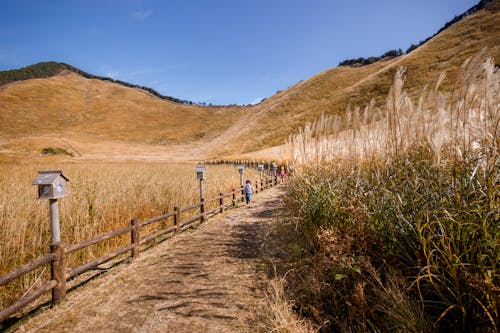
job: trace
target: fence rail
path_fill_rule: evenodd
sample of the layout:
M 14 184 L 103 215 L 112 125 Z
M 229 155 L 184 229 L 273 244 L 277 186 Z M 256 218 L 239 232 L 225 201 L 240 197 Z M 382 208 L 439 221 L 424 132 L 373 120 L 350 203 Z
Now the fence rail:
M 174 212 L 167 213 L 141 221 L 136 218 L 131 219 L 131 225 L 118 230 L 112 231 L 78 243 L 69 245 L 65 248 L 61 243 L 51 244 L 51 252 L 6 274 L 0 275 L 0 287 L 35 270 L 46 264 L 51 264 L 51 280 L 42 282 L 39 288 L 22 297 L 10 305 L 0 310 L 0 323 L 27 306 L 48 292 L 52 290 L 52 303 L 56 304 L 65 298 L 67 281 L 117 257 L 129 251 L 132 258 L 138 258 L 141 246 L 169 234 L 173 236 L 193 227 L 193 223 L 197 221 L 201 223 L 206 220 L 208 216 L 213 216 L 223 212 L 231 207 L 236 207 L 238 201 L 244 201 L 243 187 L 224 193 L 220 192 L 219 196 L 206 200 L 201 197 L 201 201 L 185 207 L 174 207 Z M 130 233 L 130 244 L 123 246 L 74 268 L 65 268 L 65 255 L 125 234 Z M 255 182 L 255 192 L 257 193 L 274 186 L 278 183 L 276 175 L 265 172 L 264 177 Z M 141 237 L 141 229 L 152 224 L 169 219 L 173 219 L 173 226 L 163 229 L 152 234 Z M 200 213 L 190 217 L 186 220 L 181 220 L 181 214 L 199 207 Z M 235 161 L 213 161 L 208 164 L 236 164 Z M 207 211 L 205 206 L 218 201 L 218 205 Z M 257 168 L 257 162 L 248 162 L 247 166 Z M 226 197 L 231 199 L 225 202 Z

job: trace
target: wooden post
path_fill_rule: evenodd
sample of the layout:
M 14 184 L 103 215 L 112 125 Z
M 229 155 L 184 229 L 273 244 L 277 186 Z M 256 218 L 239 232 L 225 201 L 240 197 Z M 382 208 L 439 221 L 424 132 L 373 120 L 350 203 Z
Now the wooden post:
M 133 245 L 133 247 L 131 251 L 132 258 L 138 258 L 140 253 L 140 230 L 139 219 L 137 218 L 132 218 L 131 221 L 132 230 L 131 231 L 131 242 Z
M 263 188 L 263 180 L 261 176 L 260 183 L 260 187 L 262 191 Z
M 258 193 L 258 181 L 256 181 L 255 184 L 255 193 Z
M 220 192 L 219 205 L 220 203 L 220 213 L 223 213 L 224 211 L 224 199 L 223 194 L 224 193 Z
M 204 222 L 206 220 L 205 205 L 205 199 L 203 198 L 201 198 L 200 213 L 202 215 L 200 219 L 200 222 Z
M 52 253 L 56 255 L 56 257 L 51 263 L 51 278 L 57 282 L 56 286 L 52 290 L 52 304 L 53 306 L 61 302 L 65 298 L 66 292 L 66 270 L 64 256 L 64 249 L 60 242 L 52 243 L 50 247 Z
M 243 202 L 245 201 L 244 186 L 241 186 L 241 201 Z
M 236 205 L 236 195 L 234 187 L 232 190 L 232 204 L 234 208 Z
M 200 179 L 200 198 L 204 198 L 204 190 L 203 183 L 203 179 Z
M 175 212 L 174 219 L 174 224 L 176 227 L 175 234 L 179 234 L 181 230 L 179 229 L 181 228 L 180 223 L 181 212 L 179 207 L 175 206 L 174 209 L 174 214 Z

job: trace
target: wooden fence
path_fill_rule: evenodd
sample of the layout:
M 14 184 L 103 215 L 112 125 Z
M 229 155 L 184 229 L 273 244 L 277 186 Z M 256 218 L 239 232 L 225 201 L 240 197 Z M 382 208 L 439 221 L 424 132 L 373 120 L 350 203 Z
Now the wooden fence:
M 195 222 L 203 223 L 209 217 L 223 212 L 227 209 L 236 207 L 238 203 L 245 201 L 243 187 L 224 193 L 220 193 L 217 197 L 206 200 L 202 198 L 198 203 L 185 207 L 174 207 L 174 211 L 142 221 L 136 218 L 132 218 L 129 226 L 93 238 L 79 243 L 65 246 L 61 243 L 50 244 L 50 253 L 43 256 L 14 270 L 0 276 L 0 287 L 35 270 L 46 264 L 50 264 L 51 280 L 42 282 L 40 287 L 24 296 L 10 305 L 0 310 L 0 323 L 39 298 L 47 292 L 52 291 L 52 304 L 54 305 L 62 301 L 66 294 L 66 282 L 96 267 L 130 251 L 130 257 L 135 258 L 139 257 L 142 246 L 155 240 L 162 236 L 173 235 L 181 233 L 187 229 L 195 226 Z M 77 267 L 67 268 L 65 264 L 65 256 L 71 253 L 128 233 L 130 234 L 130 244 L 116 249 L 96 259 L 87 262 Z M 276 173 L 269 168 L 262 173 L 266 176 L 254 183 L 254 188 L 256 193 L 272 187 L 278 184 Z M 173 226 L 167 228 L 148 235 L 141 235 L 144 227 L 169 219 L 173 219 Z M 252 161 L 211 161 L 207 164 L 243 164 L 248 167 L 257 168 L 257 163 Z M 186 212 L 195 210 L 199 208 L 199 213 L 184 220 L 182 215 L 186 216 Z M 218 204 L 209 211 L 205 210 L 209 205 L 213 207 L 213 202 Z

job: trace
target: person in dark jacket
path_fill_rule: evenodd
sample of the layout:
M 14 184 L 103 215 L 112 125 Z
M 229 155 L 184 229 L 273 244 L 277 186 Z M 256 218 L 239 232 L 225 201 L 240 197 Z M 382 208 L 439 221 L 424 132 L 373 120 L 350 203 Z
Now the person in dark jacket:
M 249 204 L 251 200 L 251 197 L 254 192 L 254 189 L 252 185 L 250 180 L 246 180 L 246 183 L 244 189 L 246 204 Z

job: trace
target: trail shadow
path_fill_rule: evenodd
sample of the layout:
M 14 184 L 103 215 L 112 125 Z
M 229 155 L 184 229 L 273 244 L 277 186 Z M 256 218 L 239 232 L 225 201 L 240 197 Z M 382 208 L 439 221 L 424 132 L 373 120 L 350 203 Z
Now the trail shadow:
M 126 302 L 131 305 L 141 304 L 145 302 L 152 302 L 156 304 L 165 304 L 155 310 L 158 312 L 165 312 L 186 318 L 192 318 L 196 317 L 213 320 L 217 319 L 232 320 L 237 319 L 237 317 L 226 314 L 231 311 L 231 307 L 241 310 L 249 310 L 239 303 L 235 306 L 228 305 L 226 301 L 228 295 L 227 290 L 216 286 L 211 288 L 200 288 L 190 291 L 173 291 L 157 292 L 153 294 L 145 294 Z
M 261 284 L 251 275 L 264 270 L 265 265 L 261 265 L 262 251 L 271 224 L 282 213 L 283 207 L 281 200 L 277 198 L 268 198 L 257 201 L 250 207 L 243 207 L 224 217 L 217 226 L 201 231 L 194 237 L 187 238 L 175 244 L 172 251 L 161 255 L 156 262 L 150 263 L 161 276 L 151 277 L 151 282 L 155 284 L 154 289 L 143 291 L 127 302 L 131 305 L 150 303 L 158 313 L 166 313 L 184 318 L 201 318 L 211 320 L 242 320 L 238 313 L 245 314 L 249 327 L 253 327 L 252 305 L 245 301 L 248 296 L 261 295 Z M 247 267 L 242 272 L 246 276 L 241 278 L 237 275 L 240 271 L 233 266 L 229 273 L 224 272 L 225 266 L 234 264 Z M 213 260 L 214 255 L 223 259 Z
M 261 257 L 261 247 L 265 239 L 265 236 L 269 228 L 270 223 L 279 216 L 283 208 L 283 207 L 279 199 L 271 199 L 259 203 L 255 203 L 254 209 L 256 209 L 249 214 L 249 222 L 234 224 L 231 230 L 231 236 L 233 240 L 229 243 L 227 252 L 229 255 L 239 259 L 255 259 Z

